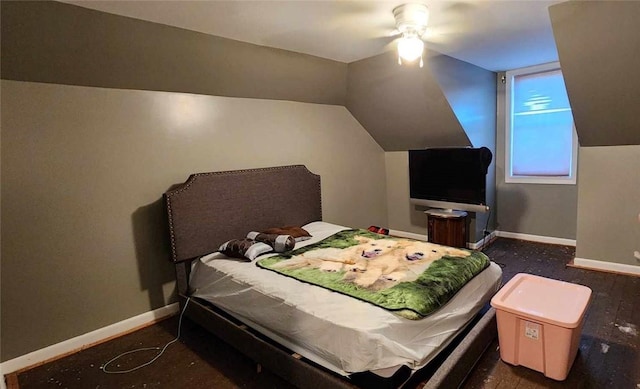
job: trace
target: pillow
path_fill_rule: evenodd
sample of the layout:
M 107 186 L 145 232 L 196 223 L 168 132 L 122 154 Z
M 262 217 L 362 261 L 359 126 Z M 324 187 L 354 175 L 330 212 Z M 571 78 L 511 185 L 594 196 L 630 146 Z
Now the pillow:
M 262 254 L 272 251 L 272 247 L 267 244 L 248 239 L 233 239 L 224 243 L 219 247 L 219 251 L 230 257 L 243 259 L 247 259 L 250 261 Z
M 373 226 L 373 225 L 369 227 L 368 230 L 369 231 L 379 234 L 385 235 L 389 235 L 389 229 L 376 226 Z
M 268 234 L 289 235 L 293 237 L 296 242 L 303 241 L 311 238 L 312 236 L 304 229 L 300 227 L 296 226 L 288 226 L 284 227 L 270 228 L 261 232 Z
M 269 234 L 252 231 L 247 234 L 247 239 L 251 239 L 260 242 L 265 243 L 272 247 L 274 251 L 279 253 L 291 250 L 295 247 L 296 240 L 290 235 L 285 235 Z

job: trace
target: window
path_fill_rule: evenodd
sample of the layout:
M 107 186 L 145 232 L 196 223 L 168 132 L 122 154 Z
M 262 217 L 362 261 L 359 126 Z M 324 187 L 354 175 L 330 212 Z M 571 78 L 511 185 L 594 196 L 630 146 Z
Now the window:
M 562 73 L 558 62 L 506 72 L 506 158 L 505 181 L 509 183 L 576 184 L 577 146 L 577 138 L 570 106 Z

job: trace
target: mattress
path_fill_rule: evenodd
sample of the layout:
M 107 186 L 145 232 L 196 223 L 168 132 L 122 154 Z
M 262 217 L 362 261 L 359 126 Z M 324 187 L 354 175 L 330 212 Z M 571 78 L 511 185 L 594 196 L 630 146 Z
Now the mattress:
M 411 320 L 400 317 L 389 311 L 362 301 L 259 268 L 252 262 L 244 262 L 228 258 L 220 253 L 213 253 L 194 261 L 190 278 L 190 293 L 215 305 L 251 327 L 319 365 L 345 376 L 357 372 L 372 371 L 384 376 L 390 374 L 403 364 L 415 370 L 422 367 L 438 354 L 490 299 L 500 286 L 502 273 L 500 267 L 494 263 L 471 280 L 444 306 L 422 320 Z M 296 249 L 319 241 L 348 227 L 322 222 L 313 222 L 304 227 L 314 238 L 296 243 Z

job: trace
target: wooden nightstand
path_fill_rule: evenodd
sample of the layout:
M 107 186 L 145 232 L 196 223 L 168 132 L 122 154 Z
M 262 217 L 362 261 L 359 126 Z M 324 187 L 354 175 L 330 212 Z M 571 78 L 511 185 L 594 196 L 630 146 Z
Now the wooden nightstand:
M 467 220 L 467 213 L 463 211 L 446 211 L 433 209 L 424 212 L 427 216 L 427 233 L 428 241 L 434 243 L 454 247 L 466 248 L 467 240 L 466 228 Z

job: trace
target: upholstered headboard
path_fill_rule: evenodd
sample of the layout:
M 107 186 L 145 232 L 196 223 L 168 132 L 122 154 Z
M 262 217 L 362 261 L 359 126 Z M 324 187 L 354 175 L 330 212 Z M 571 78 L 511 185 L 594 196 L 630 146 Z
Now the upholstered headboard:
M 313 174 L 303 165 L 192 174 L 185 183 L 164 194 L 168 218 L 172 257 L 173 262 L 184 261 L 216 251 L 221 244 L 228 240 L 245 237 L 248 232 L 275 227 L 295 225 L 300 226 L 322 218 L 320 176 Z

